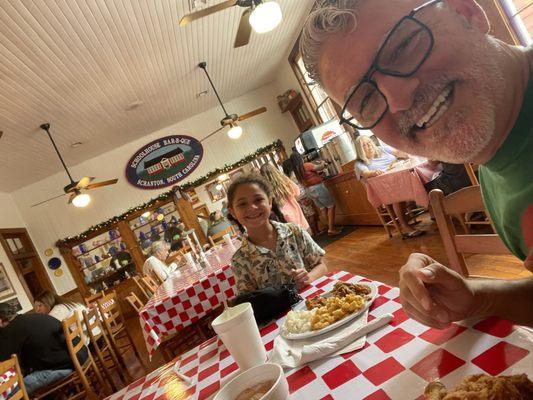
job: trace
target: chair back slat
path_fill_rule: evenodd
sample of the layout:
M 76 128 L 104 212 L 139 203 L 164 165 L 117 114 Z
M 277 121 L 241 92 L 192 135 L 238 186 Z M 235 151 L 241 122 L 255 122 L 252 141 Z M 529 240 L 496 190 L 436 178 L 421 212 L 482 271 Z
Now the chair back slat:
M 141 282 L 141 278 L 137 275 L 133 277 L 134 282 L 136 286 L 139 290 L 142 295 L 144 296 L 146 301 L 148 301 L 151 296 L 148 293 L 146 289 L 142 283 Z
M 103 334 L 103 327 L 101 322 L 99 313 L 97 308 L 91 308 L 83 311 L 83 319 L 86 326 L 89 337 L 91 342 L 97 342 Z
M 454 240 L 458 252 L 468 254 L 476 254 L 476 253 L 493 255 L 508 254 L 512 254 L 499 237 L 494 234 L 470 234 L 466 235 L 456 235 Z
M 453 223 L 452 216 L 473 212 L 481 211 L 486 213 L 483 203 L 479 186 L 470 186 L 453 193 L 445 197 L 442 191 L 438 189 L 432 190 L 429 195 L 430 199 L 430 204 L 434 214 L 449 263 L 450 267 L 464 276 L 469 276 L 467 265 L 463 254 L 477 254 L 506 255 L 511 254 L 497 234 L 458 234 Z
M 445 212 L 450 215 L 477 212 L 487 212 L 483 203 L 479 186 L 469 186 L 452 193 L 445 197 L 444 203 Z
M 29 398 L 25 386 L 23 378 L 18 361 L 17 355 L 13 354 L 9 359 L 2 362 L 0 362 L 0 395 L 5 394 L 10 395 L 9 400 L 17 400 L 21 399 L 28 400 Z
M 152 294 L 156 292 L 159 286 L 149 275 L 146 275 L 141 278 L 147 288 L 152 292 Z
M 75 312 L 74 314 L 69 317 L 64 319 L 62 322 L 65 339 L 67 343 L 67 346 L 72 353 L 73 354 L 77 354 L 85 346 L 86 340 L 81 324 Z M 77 337 L 79 340 L 75 341 Z
M 102 319 L 106 328 L 110 334 L 122 329 L 124 325 L 124 322 L 116 294 L 114 291 L 113 291 L 108 294 L 97 300 L 98 307 Z
M 210 236 L 208 238 L 211 245 L 214 246 L 219 242 L 223 242 L 223 236 L 229 233 L 232 237 L 234 234 L 233 226 L 229 226 L 229 227 Z
M 91 307 L 93 303 L 97 302 L 96 301 L 104 296 L 104 292 L 102 291 L 100 291 L 95 294 L 84 298 L 84 301 L 87 307 Z
M 136 312 L 137 314 L 140 313 L 140 312 L 144 305 L 134 292 L 130 292 L 130 295 L 126 297 L 126 300 Z

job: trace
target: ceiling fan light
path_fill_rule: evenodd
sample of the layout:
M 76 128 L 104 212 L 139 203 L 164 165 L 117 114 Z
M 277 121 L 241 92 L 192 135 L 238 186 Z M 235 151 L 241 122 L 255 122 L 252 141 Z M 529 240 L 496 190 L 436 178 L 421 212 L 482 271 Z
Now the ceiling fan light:
M 91 198 L 89 194 L 83 193 L 84 194 L 79 194 L 74 197 L 72 201 L 72 204 L 76 207 L 81 208 L 85 207 L 91 202 Z
M 281 22 L 282 18 L 282 14 L 281 9 L 278 3 L 274 2 L 264 2 L 255 7 L 255 8 L 250 15 L 249 22 L 252 27 L 256 33 L 264 33 L 268 32 L 272 30 Z
M 228 130 L 227 134 L 229 138 L 234 139 L 239 139 L 241 136 L 243 132 L 243 130 L 241 126 L 235 124 Z

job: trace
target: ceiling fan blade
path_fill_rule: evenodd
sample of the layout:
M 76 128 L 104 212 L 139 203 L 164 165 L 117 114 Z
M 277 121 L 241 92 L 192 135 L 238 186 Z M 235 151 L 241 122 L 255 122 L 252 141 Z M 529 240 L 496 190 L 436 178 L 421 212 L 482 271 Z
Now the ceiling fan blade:
M 109 180 L 100 182 L 93 183 L 86 186 L 85 189 L 87 189 L 87 190 L 105 186 L 116 184 L 118 181 L 118 179 L 111 179 L 113 180 Z
M 234 45 L 234 48 L 242 47 L 248 44 L 250 39 L 252 28 L 250 24 L 249 19 L 252 9 L 248 7 L 243 13 L 241 17 Z
M 77 182 L 76 187 L 78 189 L 82 189 L 87 187 L 95 178 L 93 177 L 83 177 L 82 179 Z
M 206 140 L 210 137 L 212 136 L 223 129 L 224 128 L 226 127 L 224 126 L 223 126 L 219 128 L 208 135 L 199 141 L 202 142 Z
M 64 194 L 59 195 L 48 199 L 32 205 L 29 207 L 34 207 L 45 203 L 58 198 L 65 196 L 68 193 L 64 193 Z
M 191 22 L 214 13 L 218 12 L 236 5 L 237 0 L 228 0 L 221 3 L 192 13 L 184 16 L 179 23 L 180 26 L 184 26 Z
M 75 193 L 70 193 L 70 194 L 67 204 L 71 204 L 73 200 L 79 193 L 73 192 Z
M 267 109 L 266 107 L 262 107 L 247 113 L 243 115 L 238 118 L 238 121 L 242 121 L 246 119 L 250 118 L 256 115 L 263 113 L 267 111 Z

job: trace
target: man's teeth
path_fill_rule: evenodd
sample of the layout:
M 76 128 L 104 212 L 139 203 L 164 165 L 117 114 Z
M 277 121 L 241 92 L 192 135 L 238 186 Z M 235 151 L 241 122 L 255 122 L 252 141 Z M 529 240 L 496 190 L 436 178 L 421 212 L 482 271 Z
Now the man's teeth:
M 424 128 L 428 122 L 432 122 L 432 123 L 440 118 L 448 108 L 449 106 L 448 104 L 444 104 L 448 98 L 452 90 L 452 86 L 448 85 L 439 95 L 434 102 L 430 108 L 415 124 L 420 128 Z

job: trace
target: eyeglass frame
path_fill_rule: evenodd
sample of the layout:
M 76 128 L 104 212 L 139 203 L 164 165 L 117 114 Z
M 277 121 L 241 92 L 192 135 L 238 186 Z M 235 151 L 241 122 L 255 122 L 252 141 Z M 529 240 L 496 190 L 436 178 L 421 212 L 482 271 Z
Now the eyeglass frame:
M 341 112 L 339 124 L 347 124 L 352 127 L 359 130 L 370 130 L 379 124 L 389 109 L 387 98 L 381 91 L 374 80 L 370 79 L 375 72 L 379 72 L 385 75 L 405 78 L 414 75 L 429 57 L 433 49 L 434 43 L 434 36 L 431 29 L 425 24 L 414 17 L 420 10 L 444 1 L 442 0 L 431 0 L 415 8 L 407 15 L 401 18 L 392 28 L 379 48 L 369 68 L 359 83 L 355 87 L 347 97 Z M 401 73 L 380 68 L 377 63 L 385 46 L 396 31 L 406 20 L 412 20 L 426 29 L 429 35 L 430 43 L 429 47 L 425 55 L 416 67 L 409 73 Z M 382 113 L 372 125 L 367 127 L 361 127 L 349 121 L 355 117 L 348 119 L 344 118 L 343 116 L 350 101 L 353 96 L 361 86 L 366 83 L 372 85 L 378 93 L 382 96 L 385 101 L 386 107 Z

